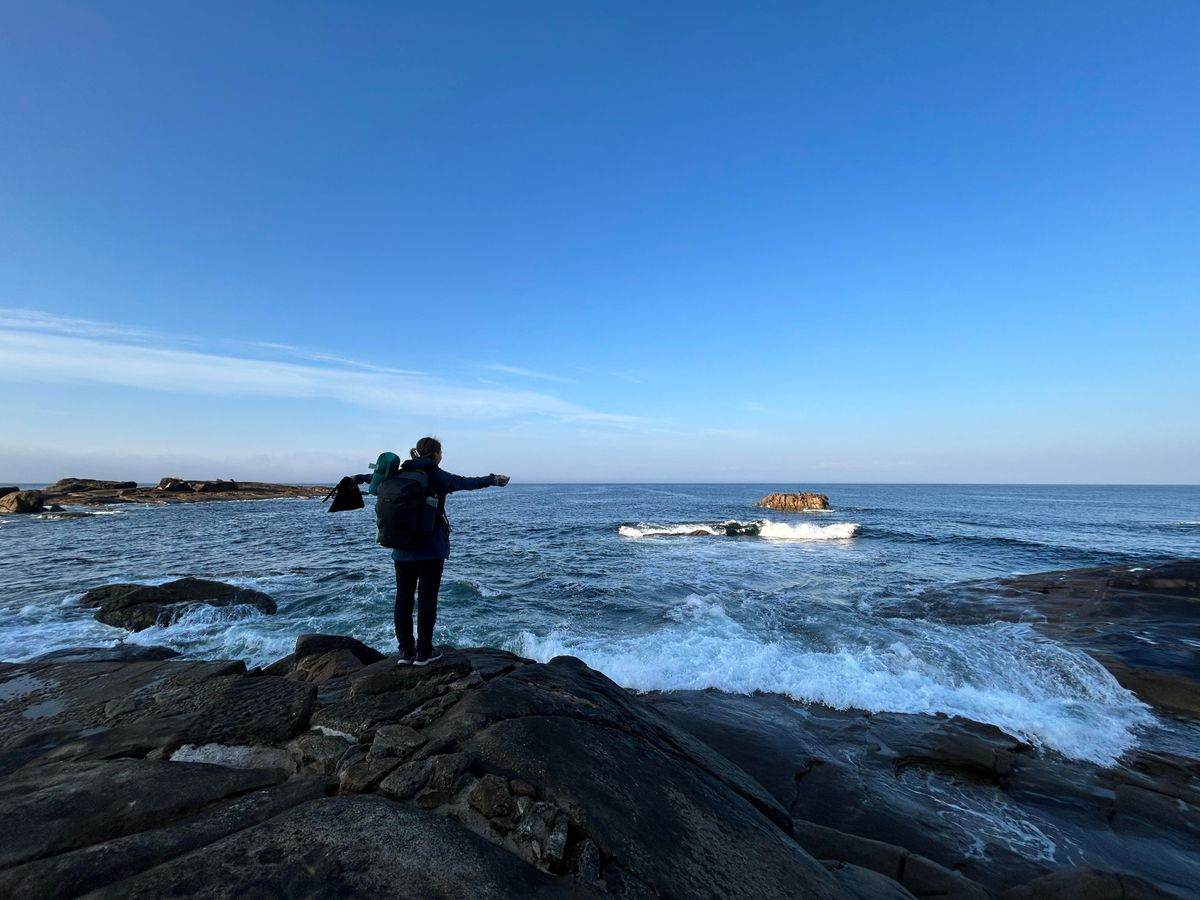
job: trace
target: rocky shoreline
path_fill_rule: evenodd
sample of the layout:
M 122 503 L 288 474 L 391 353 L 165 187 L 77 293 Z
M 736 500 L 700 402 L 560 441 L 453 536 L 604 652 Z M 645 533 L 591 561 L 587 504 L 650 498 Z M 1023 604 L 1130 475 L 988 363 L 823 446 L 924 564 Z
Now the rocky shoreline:
M 69 477 L 41 489 L 23 490 L 16 485 L 0 487 L 0 513 L 15 514 L 43 514 L 56 517 L 69 517 L 81 514 L 77 508 L 123 504 L 145 504 L 152 505 L 239 500 L 300 499 L 320 498 L 329 494 L 329 486 L 296 485 L 226 480 L 188 480 L 168 475 L 155 486 L 139 485 L 135 482 L 125 482 Z
M 10 897 L 268 896 L 978 898 L 1154 898 L 1187 896 L 1200 878 L 1200 759 L 1161 751 L 1133 750 L 1108 767 L 1064 759 L 984 724 L 940 716 L 835 710 L 775 696 L 696 691 L 635 695 L 571 656 L 540 663 L 489 648 L 457 649 L 429 668 L 405 667 L 350 637 L 305 634 L 290 656 L 259 670 L 238 661 L 183 660 L 165 648 L 135 646 L 61 651 L 0 667 L 0 891 Z M 1196 640 L 1198 562 L 1060 573 L 960 586 L 960 595 L 1008 602 L 1015 617 L 1042 603 L 1043 627 L 1095 644 L 1123 665 L 1151 672 L 1120 638 L 1120 610 L 1156 611 L 1179 646 L 1165 647 L 1170 673 L 1187 681 L 1174 656 Z M 1186 730 L 1198 727 L 1186 702 L 1155 705 L 1156 714 Z M 951 607 L 948 594 L 927 596 L 930 615 Z

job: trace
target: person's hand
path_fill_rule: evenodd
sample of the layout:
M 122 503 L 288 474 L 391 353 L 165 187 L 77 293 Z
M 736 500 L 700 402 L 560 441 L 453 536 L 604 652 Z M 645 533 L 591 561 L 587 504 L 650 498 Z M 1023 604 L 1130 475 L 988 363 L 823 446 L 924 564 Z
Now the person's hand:
M 502 487 L 506 486 L 510 480 L 510 476 L 506 475 L 495 475 L 495 485 Z

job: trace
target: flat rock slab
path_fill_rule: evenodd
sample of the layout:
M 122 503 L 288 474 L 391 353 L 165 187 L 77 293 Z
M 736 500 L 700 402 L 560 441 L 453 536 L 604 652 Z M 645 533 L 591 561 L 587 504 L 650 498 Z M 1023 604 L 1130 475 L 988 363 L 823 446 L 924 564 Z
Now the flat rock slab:
M 265 770 L 241 770 L 205 765 L 140 759 L 60 763 L 23 769 L 0 781 L 0 833 L 5 836 L 0 848 L 0 867 L 8 867 L 166 824 L 222 799 L 275 784 L 285 777 L 281 772 Z
M 1105 768 L 1037 751 L 993 727 L 958 718 L 890 713 L 871 714 L 803 705 L 778 696 L 742 696 L 708 692 L 683 691 L 644 697 L 657 710 L 736 763 L 767 788 L 797 819 L 797 840 L 817 857 L 839 859 L 900 879 L 910 857 L 925 858 L 927 878 L 945 878 L 945 870 L 958 871 L 992 891 L 1002 891 L 1037 877 L 1056 865 L 1083 863 L 1131 872 L 1174 889 L 1200 880 L 1200 762 L 1163 755 L 1132 752 L 1115 767 Z
M 322 779 L 304 777 L 223 800 L 166 825 L 114 838 L 0 871 L 0 895 L 13 900 L 64 900 L 133 876 L 223 838 L 267 821 L 298 805 L 331 794 L 334 784 Z
M 451 900 L 508 900 L 512 898 L 553 898 L 597 896 L 591 889 L 546 875 L 445 817 L 406 808 L 378 796 L 332 798 L 312 801 L 264 824 L 229 837 L 135 877 L 89 893 L 92 898 L 160 898 L 174 895 L 198 898 L 293 897 L 392 897 L 419 900 L 435 897 Z
M 167 660 L 158 662 L 109 662 L 0 664 L 0 774 L 41 757 L 101 758 L 171 752 L 183 743 L 262 744 L 281 745 L 305 728 L 314 703 L 315 687 L 275 677 L 244 674 L 244 662 Z

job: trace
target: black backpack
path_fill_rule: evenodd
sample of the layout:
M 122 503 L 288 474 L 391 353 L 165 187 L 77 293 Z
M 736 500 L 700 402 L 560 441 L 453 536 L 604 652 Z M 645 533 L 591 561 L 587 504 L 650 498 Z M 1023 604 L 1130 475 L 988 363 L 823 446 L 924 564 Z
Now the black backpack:
M 385 547 L 404 551 L 413 549 L 422 538 L 433 531 L 438 517 L 438 502 L 436 496 L 429 494 L 427 473 L 424 469 L 398 470 L 384 479 L 377 486 L 376 516 L 377 520 L 377 543 Z

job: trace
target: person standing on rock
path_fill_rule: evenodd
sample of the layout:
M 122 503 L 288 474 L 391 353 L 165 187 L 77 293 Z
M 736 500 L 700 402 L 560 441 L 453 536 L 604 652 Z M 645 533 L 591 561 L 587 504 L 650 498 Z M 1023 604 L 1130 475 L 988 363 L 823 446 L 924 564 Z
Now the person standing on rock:
M 440 441 L 432 437 L 422 437 L 410 451 L 410 459 L 403 462 L 399 471 L 423 471 L 427 479 L 427 494 L 438 503 L 433 530 L 419 534 L 410 548 L 392 550 L 396 581 L 394 620 L 400 656 L 397 664 L 424 666 L 441 658 L 442 654 L 433 650 L 432 637 L 436 618 L 438 597 L 444 564 L 449 555 L 450 524 L 445 512 L 446 496 L 456 491 L 475 490 L 493 486 L 503 487 L 509 483 L 509 476 L 492 474 L 476 477 L 460 476 L 441 470 L 442 450 Z M 355 483 L 369 483 L 373 475 L 355 475 Z M 414 642 L 413 629 L 414 598 L 417 612 L 417 634 Z

